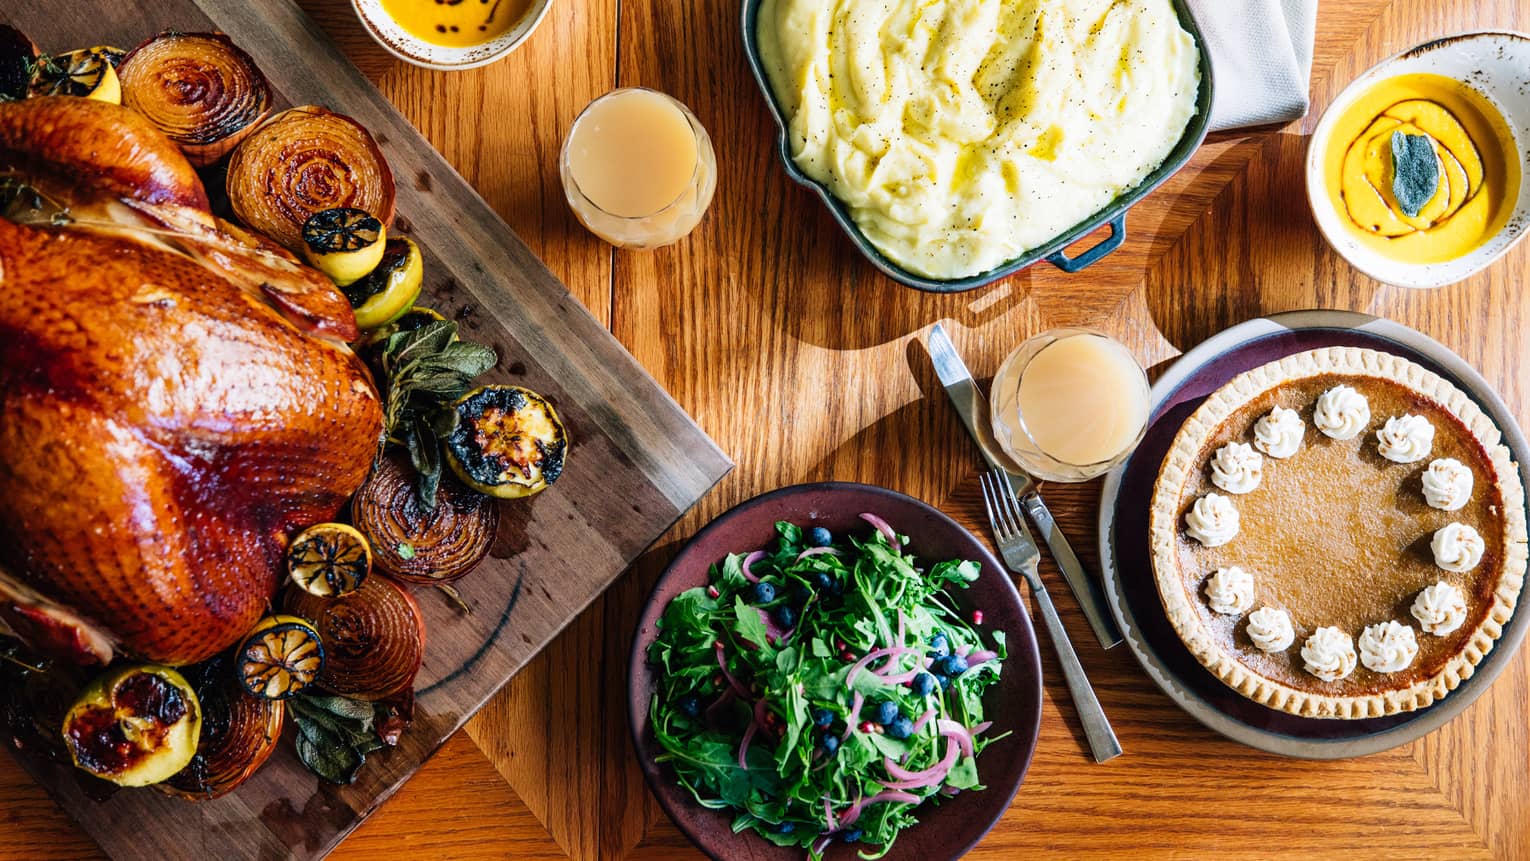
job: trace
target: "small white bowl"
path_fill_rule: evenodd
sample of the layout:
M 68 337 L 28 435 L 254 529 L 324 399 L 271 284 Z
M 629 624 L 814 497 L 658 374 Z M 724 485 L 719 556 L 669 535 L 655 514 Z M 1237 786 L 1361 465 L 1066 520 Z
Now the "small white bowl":
M 429 69 L 445 71 L 464 70 L 483 66 L 501 59 L 527 41 L 546 15 L 552 4 L 552 0 L 534 0 L 518 22 L 507 32 L 485 43 L 468 47 L 451 47 L 439 45 L 423 40 L 404 29 L 382 7 L 381 0 L 351 0 L 351 4 L 364 28 L 390 54 L 408 63 Z
M 1307 194 L 1316 222 L 1329 244 L 1354 267 L 1379 281 L 1407 288 L 1435 288 L 1460 281 L 1480 271 L 1505 254 L 1530 229 L 1530 165 L 1526 165 L 1530 141 L 1530 36 L 1504 30 L 1451 35 L 1410 49 L 1377 64 L 1347 86 L 1327 108 L 1308 144 L 1306 171 Z M 1325 186 L 1324 157 L 1334 125 L 1352 103 L 1379 81 L 1408 73 L 1432 73 L 1466 83 L 1497 107 L 1515 138 L 1515 154 L 1520 162 L 1521 181 L 1518 199 L 1505 226 L 1489 240 L 1463 257 L 1441 263 L 1425 264 L 1395 261 L 1364 245 L 1345 226 L 1333 206 Z

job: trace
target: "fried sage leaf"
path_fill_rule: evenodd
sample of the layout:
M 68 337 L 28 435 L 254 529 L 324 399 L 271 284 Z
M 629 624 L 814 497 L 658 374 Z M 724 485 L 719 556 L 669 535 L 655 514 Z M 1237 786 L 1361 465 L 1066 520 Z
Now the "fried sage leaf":
M 343 785 L 352 783 L 365 763 L 367 755 L 388 745 L 379 732 L 394 718 L 391 709 L 386 704 L 366 702 L 341 696 L 303 693 L 288 701 L 289 712 L 297 727 L 296 749 L 300 760 L 313 773 L 330 782 Z
M 426 512 L 434 509 L 442 468 L 441 441 L 452 433 L 459 418 L 451 405 L 473 387 L 474 380 L 497 364 L 496 351 L 484 345 L 459 340 L 456 322 L 439 320 L 411 330 L 395 332 L 384 341 L 380 361 L 387 390 L 385 400 L 385 440 L 404 446 L 416 472 L 415 493 Z

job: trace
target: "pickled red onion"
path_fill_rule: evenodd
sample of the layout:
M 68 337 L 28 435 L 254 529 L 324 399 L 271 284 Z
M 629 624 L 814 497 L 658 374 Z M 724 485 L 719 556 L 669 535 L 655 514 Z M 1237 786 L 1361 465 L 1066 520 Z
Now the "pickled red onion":
M 901 554 L 902 547 L 897 534 L 887 522 L 877 515 L 870 513 L 861 513 L 859 517 L 872 525 L 885 536 L 895 554 Z
M 743 560 L 741 566 L 742 573 L 746 580 L 752 583 L 759 583 L 759 578 L 752 573 L 752 565 L 764 558 L 766 554 L 759 549 L 748 554 Z

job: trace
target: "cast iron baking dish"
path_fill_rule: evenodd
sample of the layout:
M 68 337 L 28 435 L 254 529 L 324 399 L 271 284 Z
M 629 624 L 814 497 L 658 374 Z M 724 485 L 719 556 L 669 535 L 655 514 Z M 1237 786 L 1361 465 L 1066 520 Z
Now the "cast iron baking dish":
M 778 126 L 778 154 L 790 178 L 816 192 L 841 227 L 868 261 L 897 282 L 925 291 L 952 293 L 965 291 L 989 284 L 1043 260 L 1068 273 L 1080 271 L 1116 250 L 1126 238 L 1126 214 L 1129 208 L 1175 173 L 1188 161 L 1207 135 L 1213 91 L 1211 64 L 1202 34 L 1184 0 L 1171 0 L 1182 26 L 1196 40 L 1201 80 L 1195 111 L 1182 136 L 1163 163 L 1134 188 L 1123 193 L 1110 204 L 1043 245 L 986 272 L 955 279 L 931 279 L 904 269 L 877 250 L 854 222 L 848 208 L 823 185 L 801 172 L 792 158 L 786 117 L 768 83 L 759 52 L 755 23 L 762 0 L 743 0 L 741 21 L 743 41 L 749 66 Z M 1063 250 L 1107 223 L 1111 235 L 1078 256 L 1070 257 Z

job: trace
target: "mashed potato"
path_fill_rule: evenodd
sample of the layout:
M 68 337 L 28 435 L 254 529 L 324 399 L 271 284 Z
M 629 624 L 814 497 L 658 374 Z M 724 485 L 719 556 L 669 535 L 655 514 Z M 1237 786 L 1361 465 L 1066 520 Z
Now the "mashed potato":
M 1168 156 L 1194 113 L 1200 76 L 1195 41 L 1181 28 L 1170 0 L 763 0 L 757 23 L 761 58 L 787 118 L 795 163 L 848 205 L 858 226 L 882 253 L 907 270 L 931 278 L 959 278 L 992 269 L 1061 234 L 1139 183 Z

